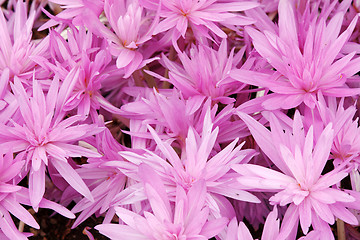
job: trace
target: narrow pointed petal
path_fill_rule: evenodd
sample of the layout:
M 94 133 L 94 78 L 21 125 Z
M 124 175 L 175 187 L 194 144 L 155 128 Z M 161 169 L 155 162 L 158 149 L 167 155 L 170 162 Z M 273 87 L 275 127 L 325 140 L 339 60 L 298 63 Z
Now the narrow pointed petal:
M 77 191 L 92 202 L 94 202 L 94 199 L 90 191 L 87 186 L 76 171 L 69 165 L 69 163 L 60 160 L 54 159 L 53 158 L 52 163 L 56 169 L 65 180 Z

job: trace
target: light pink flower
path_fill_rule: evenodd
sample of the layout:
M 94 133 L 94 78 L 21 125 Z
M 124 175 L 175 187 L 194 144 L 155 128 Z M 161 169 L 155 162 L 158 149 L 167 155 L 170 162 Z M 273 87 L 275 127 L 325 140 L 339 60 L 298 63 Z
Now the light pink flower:
M 117 142 L 111 135 L 110 130 L 105 130 L 105 131 L 96 136 L 96 142 L 90 141 L 101 155 L 104 155 L 100 158 L 88 158 L 87 163 L 82 165 L 76 171 L 82 178 L 90 189 L 95 201 L 93 202 L 87 198 L 83 198 L 79 201 L 76 204 L 72 210 L 73 213 L 81 212 L 71 228 L 75 228 L 93 214 L 100 215 L 105 214 L 104 222 L 106 223 L 111 221 L 115 214 L 114 206 L 139 202 L 147 198 L 143 192 L 143 187 L 138 184 L 132 185 L 132 181 L 118 169 L 121 165 L 123 169 L 131 165 L 119 156 L 118 151 L 124 150 L 124 147 Z M 66 189 L 67 193 L 65 194 L 71 197 L 69 201 L 73 200 L 74 194 L 70 195 L 68 189 Z M 138 167 L 133 167 L 133 171 L 137 171 Z
M 62 101 L 61 109 L 64 111 L 70 111 L 77 108 L 77 114 L 83 116 L 91 116 L 92 121 L 96 122 L 98 118 L 97 109 L 102 108 L 116 114 L 120 111 L 107 101 L 100 92 L 102 87 L 102 81 L 114 73 L 114 66 L 111 55 L 107 49 L 107 42 L 94 35 L 83 27 L 76 28 L 75 26 L 69 26 L 65 38 L 56 31 L 51 31 L 49 35 L 50 40 L 50 51 L 53 58 L 49 59 L 38 57 L 35 59 L 41 66 L 56 74 L 62 82 L 59 88 L 59 97 Z
M 10 127 L 1 123 L 0 138 L 0 146 L 5 149 L 13 149 L 14 152 L 26 152 L 26 167 L 30 167 L 29 180 L 30 198 L 32 206 L 37 209 L 44 193 L 45 189 L 45 173 L 47 164 L 51 164 L 70 185 L 84 196 L 92 200 L 94 200 L 88 188 L 67 160 L 68 157 L 82 157 L 80 156 L 95 157 L 100 154 L 74 144 L 83 138 L 101 132 L 103 129 L 95 125 L 80 124 L 74 125 L 84 118 L 81 116 L 73 116 L 63 120 L 63 113 L 56 106 L 58 99 L 58 79 L 54 79 L 46 96 L 37 80 L 33 80 L 33 88 L 32 95 L 30 98 L 19 80 L 15 76 L 15 81 L 12 87 L 18 102 L 22 121 L 12 121 Z
M 344 97 L 356 95 L 360 93 L 360 88 L 350 88 L 348 84 L 350 78 L 359 71 L 360 58 L 355 57 L 355 51 L 343 56 L 341 50 L 350 37 L 354 29 L 358 19 L 358 15 L 355 16 L 345 31 L 340 34 L 340 27 L 345 14 L 342 10 L 327 20 L 328 16 L 325 13 L 314 19 L 307 18 L 301 19 L 300 13 L 295 8 L 293 2 L 284 0 L 280 0 L 278 9 L 279 15 L 279 27 L 273 31 L 265 30 L 261 32 L 250 27 L 246 27 L 247 32 L 253 40 L 253 44 L 256 50 L 277 71 L 270 77 L 267 75 L 244 70 L 233 70 L 230 76 L 244 83 L 261 87 L 265 87 L 275 93 L 262 97 L 260 104 L 266 109 L 271 110 L 280 108 L 289 109 L 304 103 L 310 108 L 314 108 L 316 100 L 316 96 L 319 91 L 326 96 Z
M 48 15 L 52 18 L 39 28 L 39 31 L 49 28 L 60 23 L 63 23 L 71 21 L 74 25 L 79 26 L 83 25 L 84 19 L 88 18 L 87 11 L 92 11 L 97 17 L 102 13 L 104 5 L 104 0 L 95 0 L 97 1 L 89 0 L 50 0 L 51 3 L 59 4 L 64 10 L 59 13 L 55 17 L 50 15 L 46 10 L 42 10 Z
M 105 235 L 112 239 L 136 240 L 138 239 L 161 240 L 179 239 L 180 240 L 193 240 L 197 239 L 206 240 L 216 235 L 226 226 L 228 219 L 222 218 L 209 220 L 209 208 L 206 204 L 206 186 L 204 181 L 199 181 L 190 188 L 187 193 L 181 186 L 177 186 L 176 191 L 176 195 L 175 206 L 172 208 L 164 186 L 159 176 L 148 165 L 139 165 L 139 171 L 144 187 L 146 195 L 150 203 L 152 213 L 144 210 L 144 216 L 140 215 L 121 207 L 116 208 L 116 212 L 119 217 L 125 224 L 104 224 L 94 227 Z
M 27 79 L 31 78 L 34 69 L 39 70 L 36 66 L 36 63 L 30 58 L 33 56 L 42 56 L 46 53 L 48 45 L 48 38 L 45 38 L 39 41 L 32 40 L 32 30 L 36 13 L 34 9 L 31 9 L 28 17 L 27 10 L 27 5 L 25 2 L 18 0 L 15 8 L 15 12 L 11 14 L 8 20 L 5 17 L 2 9 L 0 9 L 0 55 L 1 92 L 8 88 L 8 81 L 16 76 L 22 79 Z
M 173 192 L 177 185 L 182 186 L 185 190 L 190 189 L 197 181 L 205 181 L 207 188 L 207 197 L 212 204 L 211 209 L 211 213 L 215 216 L 219 216 L 221 211 L 226 212 L 226 216 L 232 218 L 235 213 L 229 202 L 225 197 L 243 201 L 255 202 L 259 202 L 257 197 L 237 187 L 236 178 L 239 176 L 230 169 L 232 165 L 242 162 L 248 162 L 255 153 L 253 150 L 241 150 L 242 144 L 236 146 L 238 139 L 234 140 L 223 149 L 218 152 L 214 150 L 216 143 L 219 127 L 213 128 L 213 124 L 210 117 L 210 109 L 208 109 L 205 114 L 202 132 L 199 134 L 191 127 L 189 128 L 185 143 L 181 150 L 181 156 L 179 156 L 170 144 L 172 140 L 161 140 L 159 136 L 154 129 L 148 127 L 152 137 L 157 145 L 157 150 L 153 151 L 147 151 L 141 154 L 137 151 L 122 151 L 118 153 L 127 160 L 137 165 L 145 163 L 154 168 L 166 183 L 166 185 Z
M 189 127 L 193 126 L 197 128 L 197 126 L 201 127 L 203 121 L 203 117 L 201 113 L 202 106 L 209 106 L 209 103 L 205 103 L 205 97 L 197 96 L 186 100 L 180 95 L 178 91 L 174 90 L 168 91 L 164 90 L 157 92 L 154 88 L 153 91 L 149 91 L 134 101 L 124 105 L 121 108 L 121 115 L 133 120 L 141 120 L 144 126 L 147 124 L 156 124 L 158 128 L 162 128 L 164 132 L 168 137 L 180 140 L 181 144 L 185 140 Z M 151 137 L 150 133 L 148 133 L 142 137 Z M 133 134 L 138 136 L 140 135 L 135 133 Z M 177 117 L 181 115 L 181 118 Z
M 6 155 L 0 154 L 0 229 L 8 239 L 17 239 L 22 240 L 27 239 L 28 233 L 23 233 L 18 230 L 13 221 L 11 214 L 26 224 L 34 228 L 39 229 L 40 227 L 32 216 L 21 204 L 30 205 L 28 189 L 16 185 L 21 179 L 20 177 L 22 174 L 25 161 L 21 160 L 24 154 L 18 154 L 14 160 L 12 152 L 8 152 Z M 53 209 L 59 213 L 69 218 L 74 218 L 75 216 L 67 209 L 57 204 L 42 198 L 41 199 L 38 206 Z M 5 239 L 3 236 L 1 239 Z
M 188 132 L 189 127 L 193 127 L 196 132 L 201 133 L 203 127 L 204 117 L 207 110 L 212 104 L 211 99 L 201 95 L 195 95 L 184 100 L 182 93 L 174 89 L 162 89 L 158 91 L 155 90 L 145 89 L 144 93 L 140 94 L 137 87 L 130 87 L 126 90 L 134 92 L 137 99 L 121 106 L 121 116 L 131 119 L 131 121 L 140 120 L 144 127 L 140 128 L 132 129 L 128 133 L 133 136 L 140 137 L 146 139 L 151 138 L 151 134 L 147 131 L 146 124 L 157 126 L 157 131 L 163 140 L 170 138 L 175 140 L 174 144 L 184 145 Z M 219 127 L 219 133 L 217 139 L 218 143 L 226 143 L 238 137 L 241 138 L 249 135 L 246 125 L 241 120 L 233 120 L 234 111 L 233 104 L 229 104 L 219 111 L 219 104 L 213 104 L 211 111 L 211 119 L 213 119 L 214 127 Z M 183 117 L 179 118 L 180 114 Z
M 227 41 L 223 39 L 217 51 L 208 46 L 201 44 L 197 46 L 192 46 L 188 54 L 184 52 L 178 53 L 178 56 L 181 62 L 181 65 L 171 61 L 164 55 L 162 55 L 162 60 L 163 64 L 169 71 L 169 79 L 160 76 L 160 75 L 149 72 L 149 74 L 153 75 L 163 81 L 167 81 L 174 85 L 181 93 L 185 99 L 195 96 L 203 96 L 210 97 L 212 101 L 228 104 L 236 100 L 228 96 L 240 92 L 246 85 L 232 79 L 229 74 L 231 70 L 235 68 L 241 58 L 243 51 L 238 54 L 241 56 L 234 60 L 234 49 L 231 50 L 228 57 L 228 52 Z
M 346 209 L 347 203 L 355 201 L 355 198 L 346 193 L 331 186 L 340 182 L 340 181 L 349 174 L 342 168 L 336 168 L 322 176 L 322 172 L 329 157 L 333 139 L 333 133 L 332 124 L 327 125 L 314 145 L 313 130 L 313 126 L 305 133 L 299 113 L 296 111 L 293 123 L 293 127 L 291 131 L 284 131 L 277 119 L 273 117 L 270 122 L 271 132 L 258 122 L 246 114 L 238 113 L 248 126 L 254 138 L 259 146 L 281 172 L 260 166 L 249 164 L 235 165 L 232 168 L 244 176 L 237 178 L 240 184 L 254 190 L 277 192 L 270 199 L 270 203 L 274 205 L 279 204 L 282 206 L 290 204 L 286 212 L 283 222 L 280 235 L 284 237 L 288 236 L 293 228 L 297 227 L 299 219 L 302 230 L 305 235 L 308 231 L 311 224 L 314 229 L 329 233 L 331 233 L 329 225 L 335 223 L 335 216 L 350 224 L 357 224 L 357 220 L 353 214 Z
M 153 0 L 140 0 L 141 5 L 147 8 L 154 10 L 160 5 L 161 5 L 160 15 L 163 19 L 155 29 L 155 34 L 170 30 L 172 36 L 170 37 L 176 46 L 176 40 L 181 36 L 184 38 L 189 26 L 196 37 L 205 37 L 210 38 L 209 31 L 219 37 L 224 38 L 228 36 L 219 28 L 219 23 L 225 23 L 231 25 L 247 25 L 254 22 L 252 19 L 241 15 L 237 12 L 248 10 L 259 6 L 258 2 L 248 1 L 235 1 L 231 0 L 227 1 L 208 0 L 169 0 L 165 1 Z
M 109 42 L 111 54 L 116 57 L 116 66 L 124 71 L 124 78 L 128 78 L 134 71 L 141 68 L 155 59 L 145 59 L 139 48 L 146 42 L 151 39 L 155 27 L 158 21 L 156 16 L 153 18 L 138 4 L 138 1 L 128 1 L 122 0 L 118 1 L 112 0 L 105 0 L 104 11 L 111 29 L 106 28 L 99 20 L 98 18 L 91 13 L 86 21 L 86 26 L 95 33 L 105 38 Z M 149 20 L 153 22 L 149 25 Z

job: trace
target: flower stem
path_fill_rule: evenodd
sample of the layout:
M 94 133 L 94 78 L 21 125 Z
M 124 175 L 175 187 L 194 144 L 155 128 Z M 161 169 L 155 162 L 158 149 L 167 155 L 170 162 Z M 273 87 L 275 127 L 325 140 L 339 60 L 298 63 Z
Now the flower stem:
M 338 240 L 346 240 L 345 229 L 344 222 L 342 220 L 338 219 L 336 220 L 337 224 L 337 230 Z

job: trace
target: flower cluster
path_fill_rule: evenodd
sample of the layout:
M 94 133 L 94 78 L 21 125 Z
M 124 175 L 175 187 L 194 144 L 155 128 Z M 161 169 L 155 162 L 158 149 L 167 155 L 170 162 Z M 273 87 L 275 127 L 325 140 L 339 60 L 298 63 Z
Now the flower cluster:
M 315 0 L 75 0 L 22 1 L 1 1 L 0 16 L 0 240 L 27 239 L 33 234 L 21 231 L 14 222 L 15 218 L 33 228 L 41 228 L 28 209 L 50 208 L 68 218 L 75 218 L 72 228 L 76 228 L 93 214 L 103 221 L 92 230 L 112 239 L 191 240 L 248 240 L 258 237 L 269 240 L 357 239 L 356 227 L 360 225 L 360 134 L 358 97 L 360 93 L 360 40 L 359 5 L 357 1 Z M 92 235 L 87 228 L 83 231 L 92 240 Z

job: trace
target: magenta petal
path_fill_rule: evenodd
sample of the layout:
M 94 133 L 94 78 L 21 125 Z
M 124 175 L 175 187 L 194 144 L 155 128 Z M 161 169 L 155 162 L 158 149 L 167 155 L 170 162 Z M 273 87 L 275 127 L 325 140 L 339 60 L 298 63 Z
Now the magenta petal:
M 237 236 L 237 239 L 248 240 L 253 240 L 253 239 L 249 230 L 243 222 L 241 221 L 239 224 Z
M 150 239 L 148 237 L 141 234 L 128 226 L 126 226 L 118 224 L 101 224 L 94 227 L 102 234 L 108 237 L 113 240 L 121 239 L 124 240 L 146 240 Z
M 283 109 L 290 109 L 296 107 L 301 104 L 304 100 L 304 94 L 289 95 L 275 94 L 271 94 L 266 96 L 267 98 L 262 103 L 263 108 L 267 110 L 275 110 L 280 108 Z
M 28 240 L 28 239 L 24 234 L 20 233 L 16 227 L 15 226 L 11 218 L 7 212 L 3 215 L 8 215 L 7 217 L 5 216 L 0 219 L 0 228 L 2 231 L 9 239 L 10 240 L 14 239 L 19 240 Z
M 130 62 L 134 59 L 135 55 L 135 51 L 127 49 L 121 49 L 116 61 L 116 64 L 117 68 L 121 68 L 125 67 L 130 64 Z
M 358 220 L 354 215 L 354 214 L 347 209 L 343 207 L 339 204 L 334 204 L 329 206 L 333 214 L 338 218 L 349 224 L 353 225 L 357 225 L 358 224 Z
M 21 187 L 16 185 L 8 184 L 4 183 L 0 183 L 0 193 L 8 193 L 15 192 L 21 189 Z
M 54 202 L 48 200 L 44 198 L 40 201 L 39 206 L 39 207 L 44 208 L 51 209 L 64 216 L 70 219 L 74 219 L 75 217 L 75 215 L 73 213 L 63 206 Z
M 293 204 L 291 204 L 288 208 L 286 212 L 281 226 L 280 233 L 278 237 L 278 239 L 289 239 L 287 238 L 290 234 L 291 237 L 295 232 L 296 235 L 298 223 L 299 218 L 298 207 Z M 293 238 L 288 238 L 291 239 Z
M 31 204 L 35 211 L 37 211 L 40 202 L 45 192 L 45 165 L 42 163 L 38 171 L 30 170 L 29 179 L 29 188 L 30 198 Z
M 279 233 L 279 225 L 280 221 L 278 218 L 278 213 L 277 208 L 278 207 L 274 206 L 273 211 L 269 213 L 266 219 L 262 236 L 262 240 L 271 240 L 276 239 Z
M 135 54 L 131 62 L 127 65 L 125 69 L 124 78 L 128 78 L 133 72 L 142 67 L 147 63 L 144 60 L 143 62 L 143 57 L 141 53 L 137 51 L 134 51 L 134 55 Z
M 141 164 L 139 167 L 139 174 L 141 177 L 144 184 L 145 191 L 147 196 L 149 200 L 153 211 L 156 217 L 162 220 L 172 221 L 172 213 L 168 197 L 163 183 L 156 173 L 149 166 L 145 164 Z
M 71 167 L 69 163 L 61 160 L 54 159 L 53 158 L 52 163 L 57 170 L 64 179 L 77 191 L 92 202 L 94 202 L 95 201 L 90 191 L 87 186 L 76 171 Z
M 202 229 L 200 234 L 208 238 L 209 239 L 220 233 L 225 227 L 227 224 L 229 220 L 227 218 L 223 217 L 223 218 L 216 219 L 206 222 Z
M 22 206 L 14 199 L 9 199 L 5 198 L 1 203 L 3 207 L 4 207 L 13 215 L 22 221 L 26 224 L 34 228 L 39 229 L 40 229 L 40 227 L 31 214 Z

